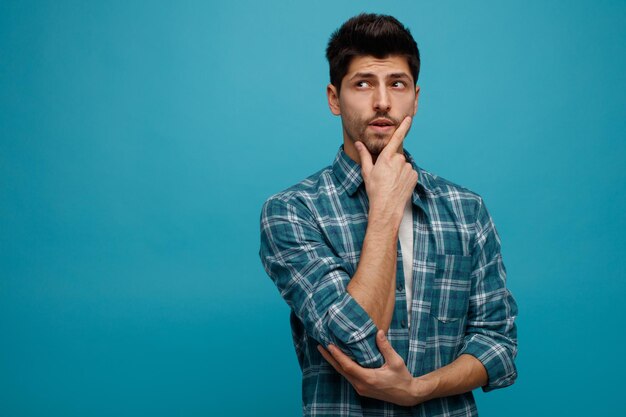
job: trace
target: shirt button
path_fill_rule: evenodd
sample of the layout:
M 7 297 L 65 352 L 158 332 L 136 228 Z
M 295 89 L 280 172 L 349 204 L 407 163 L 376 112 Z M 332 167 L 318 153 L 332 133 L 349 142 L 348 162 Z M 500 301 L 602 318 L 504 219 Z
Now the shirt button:
M 402 283 L 398 283 L 397 286 L 397 291 L 401 292 L 402 290 L 403 292 L 404 287 Z
M 401 326 L 402 328 L 406 328 L 407 324 L 406 320 L 404 319 L 402 319 L 400 325 L 401 323 Z

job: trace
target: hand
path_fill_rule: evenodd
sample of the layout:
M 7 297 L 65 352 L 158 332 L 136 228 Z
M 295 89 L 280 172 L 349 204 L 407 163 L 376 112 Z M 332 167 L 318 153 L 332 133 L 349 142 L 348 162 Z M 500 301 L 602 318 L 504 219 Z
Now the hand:
M 406 203 L 417 183 L 417 173 L 402 153 L 398 152 L 401 148 L 405 136 L 411 124 L 411 118 L 407 116 L 401 123 L 392 136 L 389 142 L 378 156 L 374 165 L 371 154 L 361 142 L 355 142 L 355 147 L 359 153 L 362 173 L 368 197 L 370 201 L 370 209 L 379 214 L 384 218 L 395 218 L 399 225 Z
M 318 349 L 322 355 L 334 368 L 338 372 L 348 380 L 360 395 L 377 399 L 405 406 L 412 406 L 422 402 L 426 399 L 421 395 L 422 387 L 421 382 L 418 378 L 414 378 L 408 370 L 403 360 L 391 346 L 383 331 L 379 329 L 376 339 L 378 347 L 385 359 L 385 363 L 382 367 L 374 369 L 361 367 L 334 345 L 329 345 L 327 350 L 318 344 Z

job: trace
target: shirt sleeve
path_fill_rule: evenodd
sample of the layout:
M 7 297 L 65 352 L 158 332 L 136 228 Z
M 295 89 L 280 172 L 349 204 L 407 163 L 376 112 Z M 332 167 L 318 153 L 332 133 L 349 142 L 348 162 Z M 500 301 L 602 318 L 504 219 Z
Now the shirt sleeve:
M 269 199 L 263 206 L 261 217 L 261 240 L 260 255 L 264 268 L 279 290 L 281 295 L 302 323 L 307 333 L 323 345 L 335 344 L 362 366 L 367 367 L 381 367 L 385 361 L 376 346 L 375 337 L 377 328 L 367 313 L 346 290 L 350 279 L 345 261 L 338 257 L 329 246 L 309 210 L 299 205 L 292 204 L 275 197 Z
M 517 352 L 517 329 L 514 321 L 517 315 L 517 305 L 506 285 L 506 270 L 502 261 L 500 239 L 493 222 L 482 201 L 480 199 L 476 224 L 476 233 L 472 257 L 472 283 L 466 332 L 460 354 L 469 354 L 477 358 L 484 366 L 488 373 L 489 381 L 483 388 L 485 392 L 512 385 L 517 376 L 517 371 L 514 362 Z

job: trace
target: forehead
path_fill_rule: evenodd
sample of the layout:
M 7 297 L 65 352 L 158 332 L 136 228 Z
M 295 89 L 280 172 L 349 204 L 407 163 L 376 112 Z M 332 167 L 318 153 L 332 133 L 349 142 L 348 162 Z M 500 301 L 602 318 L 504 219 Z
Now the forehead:
M 370 73 L 377 76 L 384 76 L 390 74 L 404 73 L 408 76 L 412 78 L 407 58 L 399 55 L 390 55 L 383 58 L 379 58 L 369 55 L 357 56 L 352 59 L 348 67 L 346 75 L 347 78 L 357 73 Z

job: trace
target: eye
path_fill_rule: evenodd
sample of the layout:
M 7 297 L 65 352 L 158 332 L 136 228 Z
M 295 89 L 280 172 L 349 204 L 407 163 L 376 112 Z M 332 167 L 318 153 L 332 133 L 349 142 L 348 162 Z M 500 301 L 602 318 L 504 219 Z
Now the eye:
M 361 80 L 356 82 L 355 85 L 358 88 L 365 88 L 369 87 L 370 84 L 366 81 Z
M 395 88 L 405 88 L 407 84 L 403 81 L 395 81 L 392 83 L 392 87 Z

